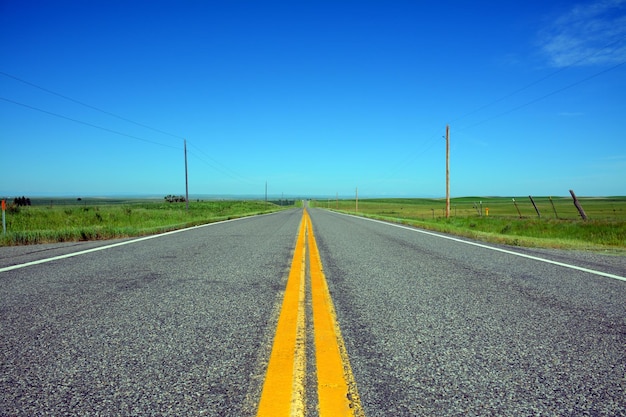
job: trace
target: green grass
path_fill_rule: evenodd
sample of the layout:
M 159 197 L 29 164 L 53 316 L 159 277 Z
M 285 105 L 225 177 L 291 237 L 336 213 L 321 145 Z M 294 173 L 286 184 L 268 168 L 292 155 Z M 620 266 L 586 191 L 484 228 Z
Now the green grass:
M 107 239 L 147 235 L 223 220 L 281 210 L 283 207 L 261 201 L 220 201 L 190 202 L 188 212 L 185 207 L 185 203 L 170 203 L 158 201 L 132 200 L 92 200 L 86 201 L 58 200 L 54 202 L 46 201 L 34 201 L 32 206 L 8 209 L 6 213 L 7 234 L 2 236 L 0 242 L 1 246 L 73 241 Z
M 578 198 L 590 220 L 583 221 L 569 197 L 552 198 L 553 208 L 548 197 L 533 197 L 542 216 L 538 216 L 528 197 L 515 197 L 522 219 L 510 197 L 465 197 L 451 199 L 451 218 L 445 219 L 445 201 L 441 199 L 373 199 L 359 200 L 358 214 L 492 242 L 523 246 L 602 250 L 626 254 L 626 197 Z M 191 201 L 187 213 L 184 203 L 168 203 L 158 200 L 121 200 L 85 199 L 78 201 L 71 199 L 33 199 L 33 206 L 6 211 L 7 233 L 0 238 L 0 246 L 116 238 L 146 235 L 217 221 L 279 210 L 283 207 L 261 201 Z M 312 201 L 313 205 L 349 212 L 355 212 L 355 200 Z
M 626 197 L 586 198 L 578 198 L 589 220 L 583 221 L 571 198 L 559 197 L 551 200 L 547 197 L 533 197 L 541 216 L 538 215 L 528 197 L 515 197 L 516 208 L 511 197 L 466 197 L 451 199 L 451 218 L 445 219 L 445 199 L 373 199 L 359 200 L 357 214 L 416 226 L 427 229 L 445 232 L 486 241 L 522 246 L 593 250 L 608 250 L 613 252 L 626 254 Z M 315 206 L 355 213 L 355 200 L 314 201 Z

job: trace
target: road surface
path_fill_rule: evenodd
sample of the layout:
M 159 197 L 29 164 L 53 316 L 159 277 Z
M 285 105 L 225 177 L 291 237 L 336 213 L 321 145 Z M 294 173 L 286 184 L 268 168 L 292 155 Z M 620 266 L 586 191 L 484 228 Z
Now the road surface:
M 565 415 L 626 416 L 626 280 L 626 258 L 574 252 L 504 248 L 502 252 L 429 233 L 309 208 L 311 228 L 307 230 L 304 257 L 303 336 L 305 368 L 301 375 L 304 403 L 301 413 L 314 417 L 322 412 L 317 359 L 319 326 L 314 320 L 312 246 L 317 247 L 331 308 L 351 372 L 358 408 L 349 412 L 364 416 Z M 206 226 L 137 241 L 91 242 L 0 249 L 0 415 L 17 416 L 48 415 L 110 416 L 115 415 L 167 415 L 256 416 L 289 282 L 293 274 L 303 210 L 292 210 Z

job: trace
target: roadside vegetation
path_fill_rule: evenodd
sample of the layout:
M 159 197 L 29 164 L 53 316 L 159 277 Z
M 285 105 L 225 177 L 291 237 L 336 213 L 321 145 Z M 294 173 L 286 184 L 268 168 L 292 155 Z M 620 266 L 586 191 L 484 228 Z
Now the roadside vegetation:
M 172 230 L 229 219 L 273 212 L 286 208 L 287 206 L 261 201 L 190 201 L 188 212 L 184 202 L 152 201 L 142 200 L 68 199 L 62 200 L 32 199 L 32 205 L 27 206 L 9 205 L 6 212 L 6 235 L 1 235 L 0 245 L 4 246 L 131 237 L 160 233 Z
M 318 200 L 313 203 L 317 206 L 379 219 L 496 243 L 518 246 L 607 251 L 626 255 L 626 197 L 578 198 L 588 218 L 582 219 L 571 198 L 533 197 L 539 214 L 528 197 L 465 197 L 451 199 L 450 217 L 445 219 L 445 199 L 367 199 L 358 201 L 358 212 L 355 200 Z

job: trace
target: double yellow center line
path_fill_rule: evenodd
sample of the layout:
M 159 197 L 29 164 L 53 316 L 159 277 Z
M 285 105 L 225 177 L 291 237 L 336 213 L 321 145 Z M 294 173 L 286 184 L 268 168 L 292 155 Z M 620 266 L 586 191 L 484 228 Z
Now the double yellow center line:
M 306 310 L 305 306 L 307 269 L 306 255 L 308 248 L 310 285 L 315 354 L 315 371 L 317 378 L 317 394 L 319 417 L 337 417 L 346 416 L 363 417 L 363 413 L 345 347 L 336 318 L 335 312 L 326 281 L 309 214 L 304 210 L 299 229 L 296 245 L 269 361 L 258 409 L 257 416 L 279 417 L 286 416 L 295 417 L 304 416 L 306 412 Z

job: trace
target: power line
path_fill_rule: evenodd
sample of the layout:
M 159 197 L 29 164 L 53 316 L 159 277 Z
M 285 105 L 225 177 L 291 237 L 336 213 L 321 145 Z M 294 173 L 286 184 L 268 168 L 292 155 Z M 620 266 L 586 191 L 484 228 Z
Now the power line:
M 7 77 L 36 88 L 56 96 L 102 113 L 119 119 L 153 131 L 159 133 L 180 139 L 184 139 L 183 137 L 146 125 L 105 110 L 99 108 L 64 95 L 51 90 L 20 78 L 2 71 L 0 71 L 0 75 Z
M 198 152 L 193 152 L 194 156 L 207 165 L 220 172 L 236 180 L 251 184 L 256 184 L 256 182 L 252 181 L 245 177 L 239 174 L 233 170 L 227 167 L 211 157 L 201 149 L 192 143 L 186 142 Z M 204 158 L 208 159 L 209 161 L 205 160 Z M 202 156 L 198 155 L 201 154 Z
M 97 125 L 52 112 L 36 107 L 15 101 L 4 97 L 0 97 L 0 101 L 1 100 L 46 114 L 70 121 L 87 126 L 133 139 L 149 143 L 156 145 L 170 148 L 179 150 L 181 148 L 157 142 L 143 138 L 118 131 Z
M 424 140 L 421 144 L 419 148 L 412 152 L 405 158 L 400 162 L 390 171 L 385 176 L 380 178 L 378 182 L 382 182 L 386 180 L 390 179 L 395 176 L 395 174 L 404 169 L 408 166 L 414 161 L 423 156 L 432 149 L 434 145 L 441 135 L 435 137 L 435 133 L 426 137 L 431 139 Z
M 626 61 L 623 61 L 613 66 L 591 75 L 578 81 L 553 91 L 509 110 L 496 115 L 471 125 L 463 127 L 457 130 L 465 130 L 479 125 L 492 120 L 514 112 L 528 106 L 573 87 L 583 83 L 619 67 L 626 64 Z
M 165 135 L 184 140 L 184 137 L 161 130 L 102 109 L 67 96 L 5 72 L 0 71 L 0 75 L 7 77 L 69 101 L 116 118 Z M 134 139 L 141 140 L 150 143 L 175 149 L 180 149 L 175 147 L 163 144 L 128 134 L 72 118 L 18 102 L 8 99 L 0 97 L 2 100 L 51 115 L 88 126 L 120 135 Z M 219 171 L 235 179 L 250 183 L 254 183 L 216 161 L 196 146 L 188 142 L 194 148 L 212 162 L 209 162 L 196 154 L 195 156 L 201 161 Z
M 0 100 L 49 115 L 83 125 L 118 135 L 156 145 L 178 150 L 181 149 L 178 147 L 161 143 L 155 141 L 132 135 L 112 129 L 94 124 L 36 107 L 3 97 L 0 96 Z M 254 182 L 240 175 L 212 158 L 199 148 L 193 144 L 188 142 L 195 149 L 211 162 L 208 161 L 194 152 L 194 156 L 207 165 L 228 176 L 234 179 L 248 183 L 253 184 Z
M 566 66 L 559 69 L 520 88 L 493 101 L 479 107 L 449 122 L 452 123 L 474 114 L 482 110 L 513 96 L 554 76 L 599 54 L 603 51 L 623 41 L 626 37 L 620 37 L 620 38 L 607 44 L 606 45 L 590 54 L 583 57 L 573 62 Z
M 543 95 L 506 111 L 478 122 L 455 130 L 457 132 L 461 132 L 492 120 L 509 114 L 536 103 L 542 100 L 583 83 L 626 64 L 626 60 L 615 65 L 593 74 L 578 81 Z M 626 38 L 622 37 L 616 41 L 610 43 L 595 52 L 580 59 L 571 64 L 552 73 L 506 95 L 499 99 L 478 108 L 452 121 L 457 121 L 465 117 L 491 106 L 539 83 L 577 64 L 586 60 L 621 41 Z M 431 149 L 435 141 L 434 138 L 424 143 L 425 146 L 412 153 L 402 162 L 396 165 L 396 168 L 385 177 L 387 179 L 413 161 L 422 156 Z

